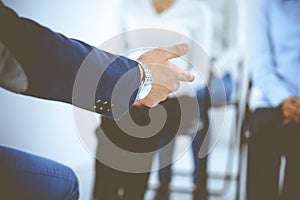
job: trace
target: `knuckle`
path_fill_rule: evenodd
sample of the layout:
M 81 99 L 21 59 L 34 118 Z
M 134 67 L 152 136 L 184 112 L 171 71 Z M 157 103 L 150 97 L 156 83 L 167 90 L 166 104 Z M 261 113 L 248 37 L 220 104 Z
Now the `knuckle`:
M 180 83 L 179 82 L 175 82 L 172 87 L 172 89 L 171 87 L 172 91 L 177 91 L 179 89 L 180 85 Z

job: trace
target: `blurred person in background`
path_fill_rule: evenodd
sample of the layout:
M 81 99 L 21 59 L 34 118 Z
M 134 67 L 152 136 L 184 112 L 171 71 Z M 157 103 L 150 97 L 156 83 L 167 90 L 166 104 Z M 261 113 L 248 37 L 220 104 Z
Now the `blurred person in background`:
M 150 46 L 165 46 L 181 41 L 186 41 L 186 38 L 193 40 L 203 48 L 202 52 L 196 51 L 191 45 L 191 52 L 187 55 L 187 59 L 192 63 L 197 63 L 197 59 L 202 58 L 204 53 L 207 58 L 211 50 L 210 38 L 212 33 L 210 28 L 211 24 L 210 18 L 206 19 L 206 23 L 203 23 L 208 11 L 206 5 L 197 0 L 127 0 L 122 3 L 119 10 L 118 25 L 121 33 L 125 33 L 123 38 L 124 46 L 117 46 L 118 50 L 125 52 L 140 49 L 140 45 L 145 43 L 145 38 L 149 39 L 146 43 Z M 197 96 L 200 110 L 200 115 L 203 119 L 198 118 L 197 121 L 203 120 L 203 127 L 199 130 L 192 133 L 182 133 L 185 134 L 191 134 L 195 136 L 192 143 L 194 166 L 193 178 L 194 188 L 194 199 L 200 199 L 200 195 L 205 196 L 206 191 L 206 187 L 201 180 L 206 179 L 205 172 L 200 166 L 199 152 L 202 140 L 208 128 L 207 115 L 208 101 L 206 88 L 198 72 L 189 63 L 176 59 L 175 63 L 184 69 L 194 73 L 196 76 L 195 81 L 188 88 L 180 87 L 177 93 L 168 97 L 168 99 L 160 104 L 166 109 L 167 115 L 167 120 L 163 129 L 156 135 L 152 139 L 152 151 L 162 149 L 159 153 L 160 166 L 159 175 L 160 184 L 155 199 L 161 199 L 165 200 L 169 199 L 169 185 L 171 181 L 172 173 L 172 157 L 174 146 L 174 139 L 177 133 L 182 110 L 178 102 L 183 101 L 192 108 L 192 104 L 193 98 Z M 149 173 L 129 173 L 114 169 L 106 165 L 100 161 L 96 161 L 96 177 L 94 191 L 95 198 L 100 199 L 114 199 L 118 198 L 133 199 L 142 199 L 146 191 L 148 179 L 151 169 L 151 165 L 149 165 Z M 110 138 L 114 143 L 122 145 L 126 140 L 121 135 L 127 134 L 118 128 L 113 120 L 103 119 L 101 126 L 101 130 L 98 130 L 98 136 L 103 131 L 108 135 L 119 135 L 118 143 L 116 139 Z M 141 112 L 147 113 L 149 109 L 142 105 L 138 105 L 130 111 L 133 119 L 137 119 Z M 141 147 L 132 148 L 132 152 L 149 150 L 147 146 L 147 140 L 140 139 Z M 131 30 L 149 28 L 149 32 L 144 31 L 145 35 L 141 35 L 131 34 Z M 110 153 L 107 151 L 100 151 L 103 144 L 99 136 L 98 154 Z M 184 36 L 178 38 L 168 35 L 168 31 L 174 31 Z M 134 51 L 129 57 L 138 57 L 143 51 Z M 145 124 L 149 123 L 149 118 L 138 118 Z M 126 142 L 133 144 L 136 137 Z M 138 198 L 127 198 L 134 195 L 138 195 Z M 111 181 L 108 174 L 115 178 Z M 120 162 L 120 166 L 127 164 Z M 207 64 L 200 67 L 209 67 Z M 115 127 L 107 124 L 115 124 Z M 123 192 L 120 196 L 120 188 Z M 137 125 L 142 123 L 136 121 Z M 145 36 L 149 33 L 150 37 Z M 147 135 L 152 133 L 143 133 Z
M 249 141 L 247 185 L 247 200 L 254 200 L 280 199 L 289 200 L 298 199 L 300 192 L 299 182 L 300 178 L 300 160 L 299 156 L 300 138 L 300 47 L 300 2 L 296 0 L 261 0 L 258 8 L 256 33 L 254 41 L 253 58 L 253 78 L 252 76 L 253 85 L 252 94 L 250 100 L 250 106 L 254 111 L 250 123 L 250 131 L 251 135 Z M 283 185 L 280 181 L 280 171 L 283 156 L 286 161 L 283 179 Z

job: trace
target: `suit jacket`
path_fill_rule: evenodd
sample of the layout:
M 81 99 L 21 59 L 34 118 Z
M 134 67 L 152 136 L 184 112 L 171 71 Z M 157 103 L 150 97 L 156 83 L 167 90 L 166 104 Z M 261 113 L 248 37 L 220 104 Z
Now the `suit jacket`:
M 77 40 L 68 38 L 64 36 L 38 24 L 31 20 L 19 17 L 14 11 L 4 6 L 0 0 L 0 40 L 6 47 L 19 63 L 27 77 L 28 81 L 28 88 L 24 94 L 42 98 L 70 103 L 79 107 L 92 111 L 117 119 L 127 112 L 133 103 L 135 99 L 140 82 L 139 70 L 137 62 L 121 56 L 111 54 L 103 51 Z M 0 79 L 3 79 L 3 74 L 0 73 Z
M 22 68 L 18 62 L 11 54 L 7 48 L 0 42 L 0 86 L 9 90 L 19 93 L 26 91 L 28 87 L 28 80 Z

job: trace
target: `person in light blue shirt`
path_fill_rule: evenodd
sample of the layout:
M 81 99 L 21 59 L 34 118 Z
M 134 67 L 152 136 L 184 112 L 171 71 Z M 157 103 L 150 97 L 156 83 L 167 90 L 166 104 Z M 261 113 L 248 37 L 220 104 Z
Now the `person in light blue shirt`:
M 261 0 L 257 16 L 257 28 L 255 29 L 256 35 L 254 40 L 253 59 L 252 67 L 253 73 L 252 79 L 253 85 L 252 96 L 250 104 L 254 111 L 250 123 L 250 130 L 251 134 L 249 142 L 247 181 L 247 200 L 274 199 L 297 199 L 300 193 L 299 180 L 300 182 L 300 158 L 298 153 L 300 149 L 300 39 L 300 0 Z M 279 173 L 282 156 L 286 161 L 283 184 L 279 184 Z

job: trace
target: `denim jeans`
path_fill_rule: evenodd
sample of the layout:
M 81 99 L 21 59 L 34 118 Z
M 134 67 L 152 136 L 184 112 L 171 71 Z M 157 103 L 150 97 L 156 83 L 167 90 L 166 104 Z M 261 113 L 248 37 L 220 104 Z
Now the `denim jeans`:
M 74 173 L 70 168 L 51 160 L 13 149 L 6 147 L 0 146 L 0 199 L 20 200 L 18 199 L 27 200 L 74 200 L 79 198 L 78 182 Z

